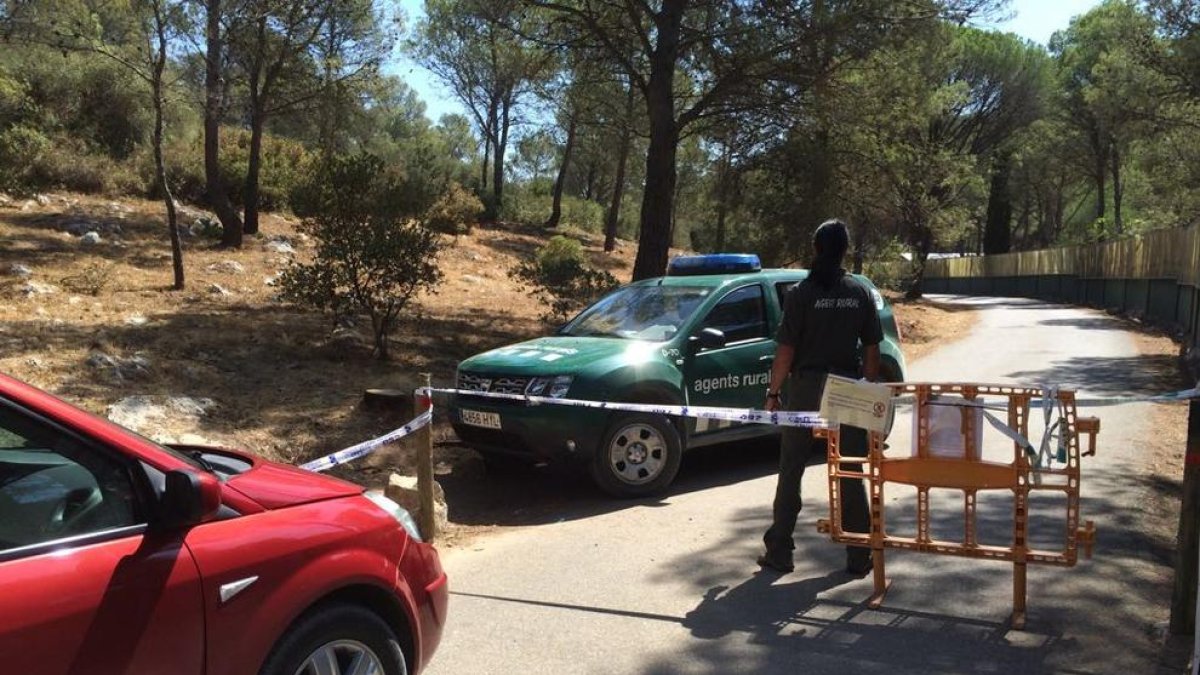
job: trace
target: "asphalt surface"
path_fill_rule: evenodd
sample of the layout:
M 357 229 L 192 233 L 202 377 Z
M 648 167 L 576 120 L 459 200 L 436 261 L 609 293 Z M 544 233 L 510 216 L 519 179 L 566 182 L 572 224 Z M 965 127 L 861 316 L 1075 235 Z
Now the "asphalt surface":
M 1012 565 L 890 550 L 887 570 L 893 585 L 881 610 L 865 608 L 871 583 L 842 573 L 844 550 L 815 531 L 815 519 L 828 516 L 825 479 L 819 466 L 808 469 L 804 483 L 805 505 L 797 529 L 796 571 L 783 577 L 761 572 L 753 562 L 769 520 L 774 481 L 771 451 L 730 445 L 686 463 L 675 491 L 658 501 L 603 503 L 581 483 L 581 509 L 565 509 L 560 518 L 482 538 L 469 547 L 443 552 L 451 583 L 449 618 L 444 640 L 428 671 L 431 675 L 477 673 L 1123 673 L 1177 672 L 1162 665 L 1157 635 L 1169 614 L 1172 545 L 1144 532 L 1148 518 L 1173 518 L 1173 514 L 1145 514 L 1141 508 L 1152 485 L 1137 445 L 1149 433 L 1146 404 L 1083 411 L 1102 417 L 1098 456 L 1083 460 L 1083 518 L 1094 520 L 1099 535 L 1094 558 L 1071 568 L 1029 566 L 1029 618 L 1025 631 L 1011 631 Z M 1046 381 L 1097 395 L 1152 392 L 1170 384 L 1148 370 L 1122 325 L 1093 311 L 1022 300 L 952 298 L 948 301 L 980 307 L 980 319 L 971 333 L 910 366 L 909 380 L 1038 384 Z M 996 493 L 980 501 L 982 538 L 1001 543 L 1011 540 L 1011 497 Z M 1042 499 L 1032 505 L 1036 538 L 1051 544 L 1061 531 L 1062 501 Z M 961 494 L 937 494 L 935 531 L 961 532 Z M 915 493 L 888 492 L 889 526 L 899 529 L 912 514 Z M 900 415 L 890 442 L 897 452 L 907 447 L 912 422 Z M 1011 453 L 1011 445 L 989 443 L 986 452 Z M 537 473 L 518 477 L 516 482 L 548 479 Z

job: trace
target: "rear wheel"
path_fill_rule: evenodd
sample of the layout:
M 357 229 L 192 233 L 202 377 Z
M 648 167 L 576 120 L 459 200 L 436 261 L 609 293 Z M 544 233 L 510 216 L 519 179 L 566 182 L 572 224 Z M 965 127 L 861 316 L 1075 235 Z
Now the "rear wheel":
M 604 440 L 594 456 L 591 465 L 592 477 L 599 487 L 613 496 L 632 498 L 658 494 L 672 483 L 681 465 L 682 445 L 679 432 L 664 416 L 645 414 L 622 414 L 614 418 L 607 429 Z
M 397 638 L 387 624 L 374 613 L 362 607 L 344 604 L 334 604 L 315 608 L 290 628 L 273 650 L 260 675 L 407 675 L 406 662 Z

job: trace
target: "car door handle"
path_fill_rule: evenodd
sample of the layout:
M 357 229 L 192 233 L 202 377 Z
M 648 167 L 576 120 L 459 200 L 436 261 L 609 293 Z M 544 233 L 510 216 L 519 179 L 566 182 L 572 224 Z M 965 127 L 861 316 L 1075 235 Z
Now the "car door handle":
M 774 355 L 763 355 L 765 356 L 760 356 L 758 360 L 761 362 L 769 361 L 773 361 L 774 359 Z

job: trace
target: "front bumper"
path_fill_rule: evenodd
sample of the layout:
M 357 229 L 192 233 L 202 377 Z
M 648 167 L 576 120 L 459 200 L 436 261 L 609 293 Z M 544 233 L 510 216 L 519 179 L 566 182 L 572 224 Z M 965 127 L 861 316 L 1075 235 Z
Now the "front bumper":
M 431 545 L 410 540 L 401 561 L 400 574 L 409 582 L 415 605 L 417 662 L 410 665 L 410 672 L 417 674 L 428 665 L 441 640 L 447 616 L 449 591 L 448 578 L 441 565 L 437 550 Z
M 458 394 L 451 401 L 449 407 L 451 424 L 462 442 L 471 448 L 486 454 L 498 454 L 536 461 L 560 460 L 585 461 L 591 457 L 601 442 L 609 414 L 599 410 L 550 404 L 533 405 L 518 401 L 506 401 Z M 462 410 L 499 416 L 500 430 L 467 424 L 463 420 Z

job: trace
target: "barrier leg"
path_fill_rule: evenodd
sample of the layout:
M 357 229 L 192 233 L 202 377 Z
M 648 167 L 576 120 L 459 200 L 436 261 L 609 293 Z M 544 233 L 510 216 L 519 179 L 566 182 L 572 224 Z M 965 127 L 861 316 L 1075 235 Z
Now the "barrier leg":
M 884 549 L 881 547 L 873 550 L 873 573 L 874 589 L 872 594 L 868 601 L 868 607 L 872 609 L 878 609 L 882 604 L 889 586 L 890 586 L 886 578 L 884 553 Z
M 1023 562 L 1015 562 L 1014 567 L 1013 602 L 1012 628 L 1016 630 L 1023 630 L 1025 625 L 1026 617 L 1026 580 L 1027 564 Z

